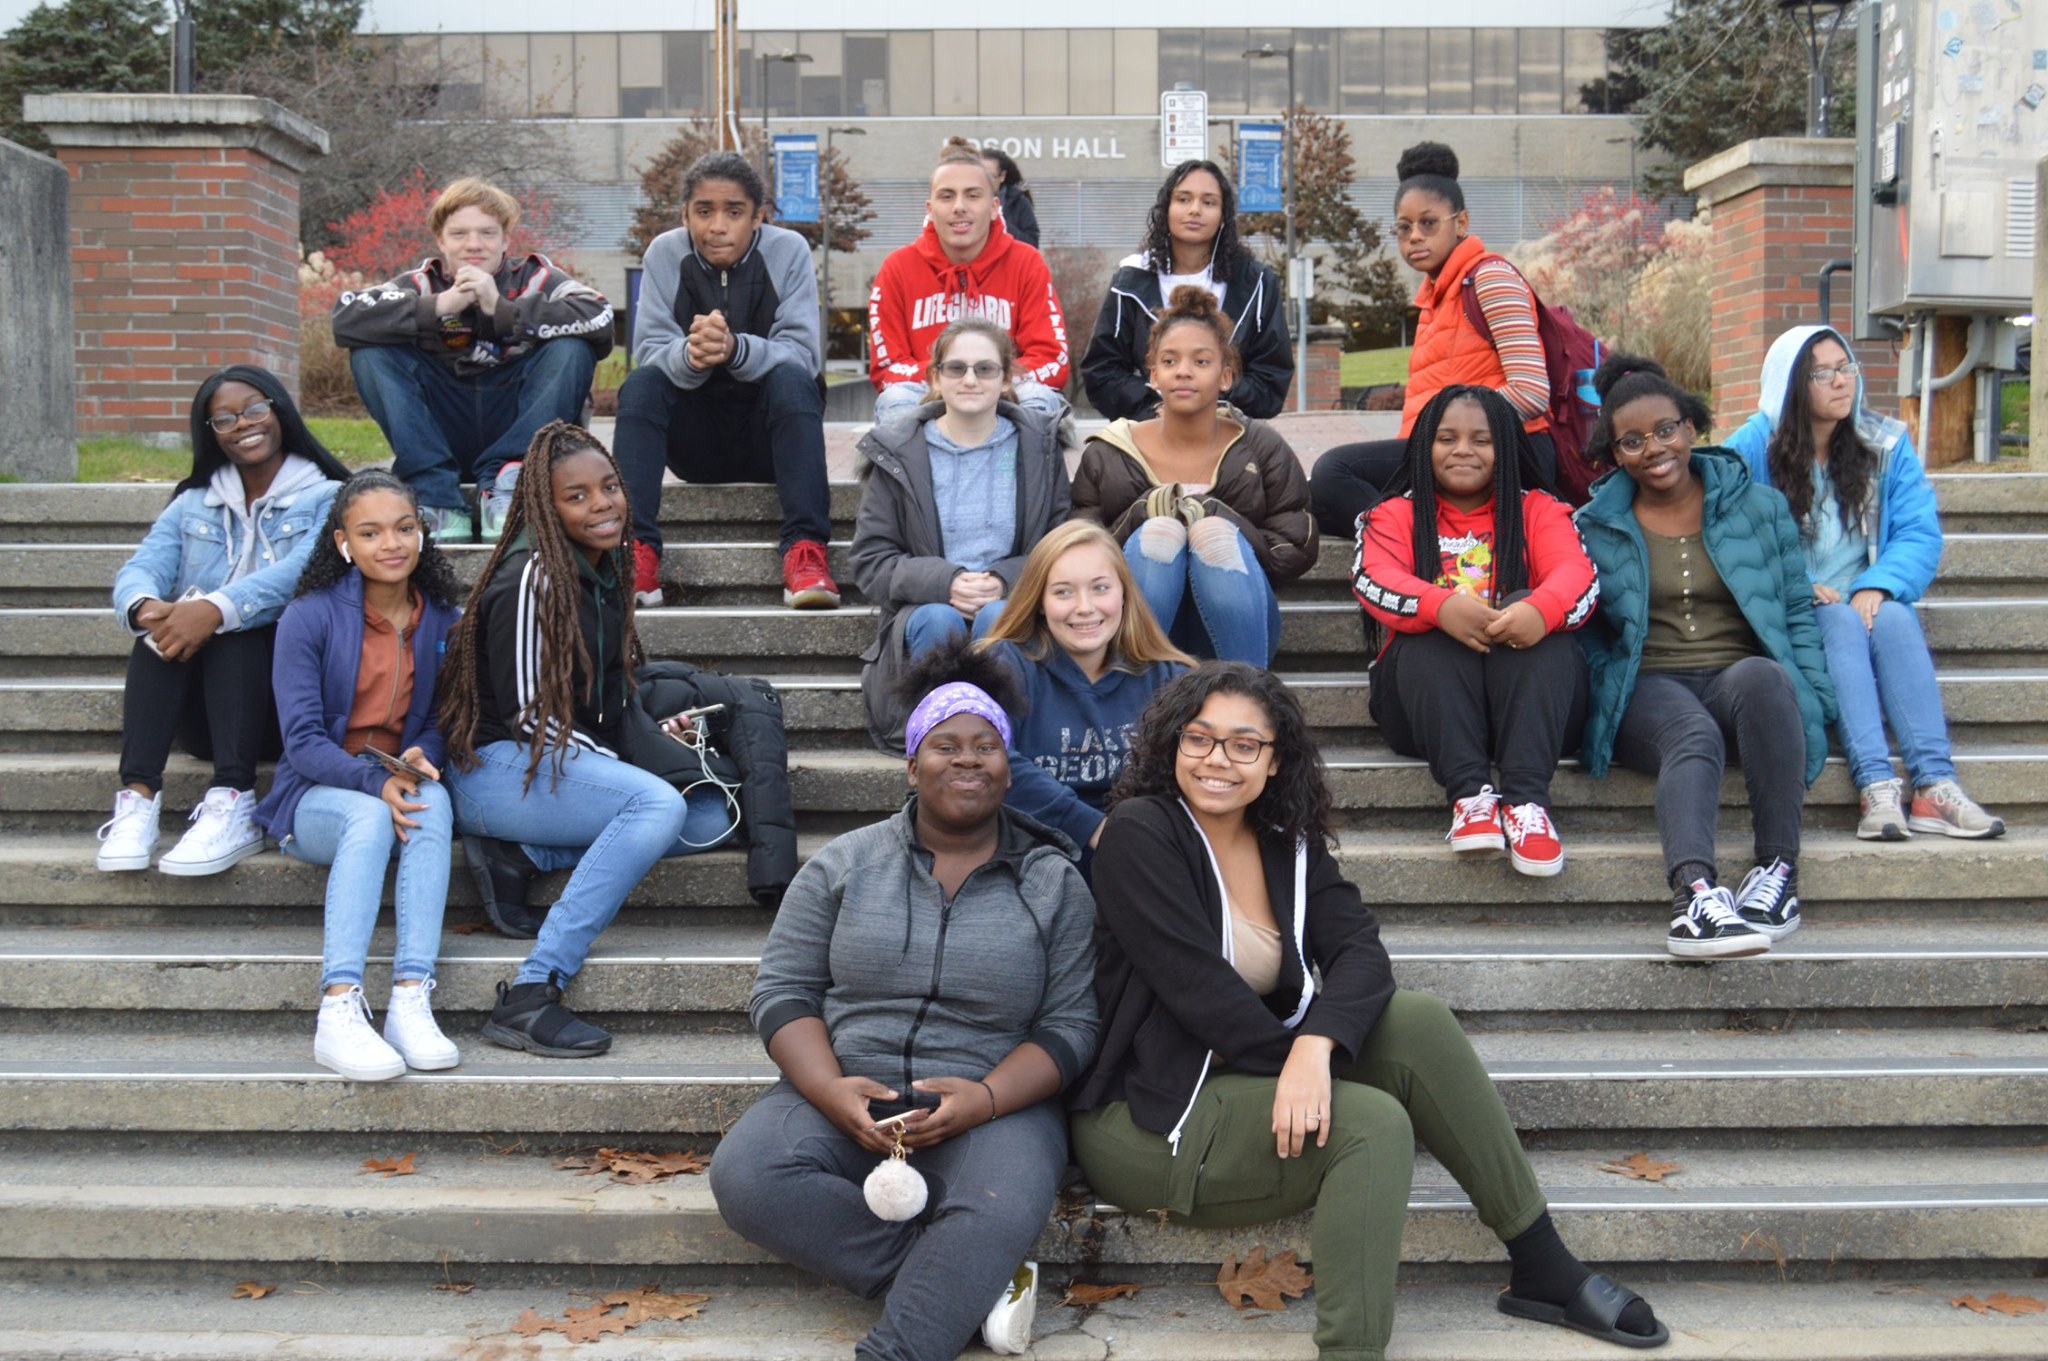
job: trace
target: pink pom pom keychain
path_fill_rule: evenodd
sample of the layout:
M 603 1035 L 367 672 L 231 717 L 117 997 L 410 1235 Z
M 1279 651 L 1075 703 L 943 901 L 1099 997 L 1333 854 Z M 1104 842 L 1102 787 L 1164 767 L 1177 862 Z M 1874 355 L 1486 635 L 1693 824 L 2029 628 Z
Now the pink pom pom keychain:
M 906 1221 L 920 1214 L 928 1202 L 928 1188 L 921 1175 L 907 1165 L 908 1151 L 904 1144 L 905 1124 L 901 1116 L 881 1123 L 895 1126 L 895 1143 L 890 1155 L 869 1174 L 864 1183 L 864 1196 L 871 1210 L 880 1218 L 890 1221 Z

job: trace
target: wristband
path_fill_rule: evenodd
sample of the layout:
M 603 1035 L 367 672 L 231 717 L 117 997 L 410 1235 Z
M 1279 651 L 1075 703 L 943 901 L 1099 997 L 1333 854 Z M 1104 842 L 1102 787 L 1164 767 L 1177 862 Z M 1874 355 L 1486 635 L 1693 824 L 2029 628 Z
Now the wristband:
M 990 1120 L 998 1119 L 996 1098 L 992 1088 L 985 1080 L 978 1080 L 988 1094 L 990 1102 Z

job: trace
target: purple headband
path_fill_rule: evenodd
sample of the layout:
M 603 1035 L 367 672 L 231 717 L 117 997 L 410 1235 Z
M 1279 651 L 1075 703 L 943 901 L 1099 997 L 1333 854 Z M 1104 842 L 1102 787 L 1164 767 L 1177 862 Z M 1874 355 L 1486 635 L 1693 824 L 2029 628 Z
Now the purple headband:
M 907 750 L 914 754 L 931 730 L 946 719 L 961 713 L 969 713 L 986 719 L 998 732 L 1007 748 L 1012 738 L 1010 722 L 1005 712 L 987 692 L 970 683 L 956 681 L 942 685 L 930 692 L 913 710 L 906 724 Z

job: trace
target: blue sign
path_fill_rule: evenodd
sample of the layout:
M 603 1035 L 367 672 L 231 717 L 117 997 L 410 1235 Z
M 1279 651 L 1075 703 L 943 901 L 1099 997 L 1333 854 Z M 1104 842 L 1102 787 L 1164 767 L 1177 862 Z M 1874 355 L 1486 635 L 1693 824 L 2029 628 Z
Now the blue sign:
M 1282 212 L 1285 208 L 1285 127 L 1278 123 L 1241 123 L 1238 128 L 1238 208 L 1241 213 Z
M 813 135 L 778 134 L 773 137 L 774 193 L 777 220 L 785 222 L 818 222 L 820 213 L 820 162 L 817 137 Z

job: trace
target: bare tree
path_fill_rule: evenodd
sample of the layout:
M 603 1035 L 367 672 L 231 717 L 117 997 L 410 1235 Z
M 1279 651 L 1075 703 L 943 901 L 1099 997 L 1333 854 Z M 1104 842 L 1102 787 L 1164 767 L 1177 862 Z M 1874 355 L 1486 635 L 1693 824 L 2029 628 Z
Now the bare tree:
M 643 254 L 655 237 L 681 224 L 681 185 L 690 166 L 718 146 L 714 125 L 701 115 L 683 126 L 643 169 L 641 178 L 644 201 L 636 210 L 625 245 L 636 254 Z M 844 152 L 836 146 L 821 155 L 821 172 L 829 184 L 832 250 L 851 253 L 871 234 L 865 225 L 876 216 L 867 193 L 848 168 Z M 741 152 L 757 164 L 766 164 L 762 134 L 757 126 L 743 127 Z M 822 224 L 778 221 L 778 225 L 801 234 L 815 249 L 823 236 Z

